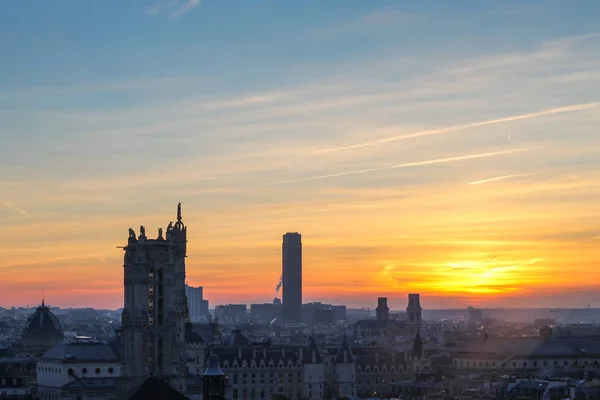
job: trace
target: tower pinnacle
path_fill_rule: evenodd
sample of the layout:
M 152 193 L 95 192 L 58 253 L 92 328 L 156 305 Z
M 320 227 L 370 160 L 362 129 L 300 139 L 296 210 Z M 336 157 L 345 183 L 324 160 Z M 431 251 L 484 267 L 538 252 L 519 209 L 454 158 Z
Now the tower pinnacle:
M 181 210 L 181 203 L 179 203 L 177 209 L 177 219 L 180 223 L 182 219 Z

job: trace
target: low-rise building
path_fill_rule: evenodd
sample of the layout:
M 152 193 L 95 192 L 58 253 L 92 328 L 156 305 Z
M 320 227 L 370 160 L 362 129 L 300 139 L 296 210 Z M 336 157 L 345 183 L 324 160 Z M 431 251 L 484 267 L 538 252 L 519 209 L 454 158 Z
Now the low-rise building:
M 112 344 L 89 341 L 75 341 L 73 342 L 61 343 L 48 350 L 37 363 L 37 397 L 41 400 L 71 399 L 76 400 L 87 399 L 85 400 L 103 399 L 113 397 L 117 394 L 118 379 L 121 375 L 121 367 L 119 354 Z

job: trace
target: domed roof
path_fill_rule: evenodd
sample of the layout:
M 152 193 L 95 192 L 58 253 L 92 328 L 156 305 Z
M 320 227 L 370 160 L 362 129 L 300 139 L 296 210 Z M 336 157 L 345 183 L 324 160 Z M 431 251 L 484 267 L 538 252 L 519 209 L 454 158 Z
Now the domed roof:
M 209 357 L 207 367 L 203 375 L 206 376 L 223 376 L 224 374 L 220 366 L 219 360 L 217 355 L 213 354 Z
M 51 312 L 49 307 L 45 306 L 44 300 L 42 302 L 42 306 L 38 307 L 35 313 L 29 317 L 25 329 L 25 333 L 34 334 L 38 332 L 47 331 L 53 330 L 57 332 L 62 331 L 62 327 L 57 317 Z

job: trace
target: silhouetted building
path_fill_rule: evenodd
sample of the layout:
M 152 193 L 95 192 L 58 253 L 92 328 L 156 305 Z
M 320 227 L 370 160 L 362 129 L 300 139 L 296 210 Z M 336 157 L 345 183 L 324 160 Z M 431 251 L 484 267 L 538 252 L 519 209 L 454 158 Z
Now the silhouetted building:
M 186 358 L 185 325 L 187 313 L 185 286 L 186 228 L 182 221 L 180 203 L 177 210 L 177 223 L 169 223 L 165 238 L 161 228 L 156 239 L 147 239 L 145 228 L 141 226 L 139 237 L 130 228 L 128 243 L 125 247 L 124 268 L 124 308 L 122 314 L 122 326 L 123 356 L 122 360 L 123 390 L 127 390 L 150 374 L 181 392 L 185 392 Z
M 467 309 L 468 315 L 468 327 L 469 331 L 474 332 L 476 332 L 481 325 L 483 321 L 483 317 L 482 310 L 473 308 L 474 307 L 469 306 Z
M 22 342 L 23 350 L 28 353 L 36 356 L 40 356 L 47 350 L 64 339 L 64 333 L 60 322 L 56 316 L 52 313 L 43 300 L 41 305 L 37 309 L 28 319 L 22 337 Z
M 290 345 L 262 344 L 251 344 L 240 331 L 235 330 L 231 337 L 220 345 L 212 346 L 206 350 L 205 358 L 199 363 L 206 366 L 208 371 L 214 370 L 215 360 L 209 360 L 214 355 L 218 356 L 219 366 L 227 377 L 225 388 L 226 398 L 239 400 L 254 399 L 318 400 L 338 398 L 338 394 L 348 396 L 354 395 L 355 387 L 355 367 L 354 358 L 348 342 L 344 340 L 339 350 L 335 348 L 322 352 L 313 337 L 309 338 L 308 346 L 297 344 Z M 220 376 L 219 370 L 213 375 Z
M 187 397 L 162 380 L 152 375 L 148 375 L 139 382 L 128 391 L 116 398 L 119 400 L 146 400 L 150 399 L 173 400 L 189 400 Z
M 419 294 L 408 294 L 407 321 L 393 320 L 389 318 L 389 308 L 387 302 L 387 298 L 383 297 L 378 298 L 378 304 L 376 310 L 376 319 L 365 319 L 357 321 L 353 326 L 354 336 L 361 339 L 373 340 L 389 338 L 395 336 L 402 336 L 408 338 L 414 338 L 420 330 L 421 317 L 422 313 Z
M 302 304 L 302 319 L 303 323 L 311 325 L 318 324 L 329 325 L 346 319 L 346 306 L 335 306 L 318 302 L 313 302 L 311 303 Z
M 347 311 L 346 306 L 340 305 L 332 305 L 331 308 L 333 315 L 333 317 L 336 322 L 339 321 L 345 321 L 346 319 L 346 315 Z
M 209 358 L 207 367 L 203 375 L 203 400 L 226 400 L 226 381 L 227 379 L 219 364 L 219 358 L 213 353 Z
M 251 304 L 250 309 L 251 318 L 262 322 L 269 323 L 281 320 L 282 311 L 282 307 L 281 302 L 277 303 L 273 303 L 255 304 Z
M 282 255 L 283 295 L 283 319 L 287 322 L 294 322 L 298 323 L 302 321 L 302 248 L 301 235 L 298 233 L 287 233 L 283 236 Z
M 77 399 L 116 398 L 118 386 L 118 380 L 121 375 L 120 368 L 120 358 L 116 348 L 110 344 L 91 341 L 74 341 L 66 343 L 59 343 L 45 353 L 37 363 L 37 395 L 40 400 L 63 399 Z
M 36 377 L 36 358 L 31 356 L 24 357 L 0 358 L 0 399 L 33 399 L 32 392 L 31 382 L 35 381 Z
M 385 297 L 379 297 L 378 300 L 378 304 L 376 310 L 376 317 L 378 321 L 387 321 L 389 318 L 389 308 L 387 302 L 387 298 Z
M 220 321 L 227 322 L 245 322 L 248 316 L 247 313 L 247 308 L 246 304 L 229 304 L 227 305 L 220 305 L 215 307 L 215 318 Z
M 208 301 L 203 299 L 203 286 L 193 287 L 186 284 L 186 293 L 188 305 L 189 312 L 189 316 L 192 321 L 197 321 L 210 315 L 209 312 L 209 305 Z
M 420 294 L 408 294 L 407 318 L 410 330 L 410 335 L 413 337 L 417 335 L 420 331 L 420 327 L 422 319 L 422 308 L 420 304 Z

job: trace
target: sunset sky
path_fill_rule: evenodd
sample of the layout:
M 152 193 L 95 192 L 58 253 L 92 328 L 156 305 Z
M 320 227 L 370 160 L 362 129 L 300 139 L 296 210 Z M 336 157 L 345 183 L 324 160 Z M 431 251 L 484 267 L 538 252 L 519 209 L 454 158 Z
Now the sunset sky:
M 42 296 L 56 307 L 122 307 L 123 250 L 129 227 L 144 225 L 150 237 L 175 218 L 177 202 L 181 202 L 189 240 L 187 270 L 189 284 L 203 286 L 210 304 L 272 302 L 281 270 L 281 239 L 286 231 L 302 232 L 304 251 L 304 300 L 373 308 L 378 296 L 389 296 L 392 309 L 406 308 L 406 293 L 420 292 L 424 308 L 504 307 L 600 307 L 600 3 L 596 1 L 303 1 L 176 0 L 160 2 L 71 0 L 46 2 L 23 0 L 0 3 L 0 306 L 40 304 Z

